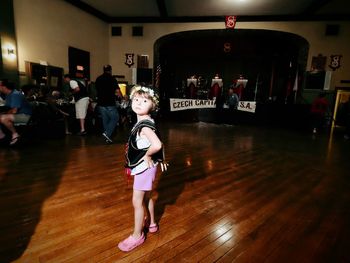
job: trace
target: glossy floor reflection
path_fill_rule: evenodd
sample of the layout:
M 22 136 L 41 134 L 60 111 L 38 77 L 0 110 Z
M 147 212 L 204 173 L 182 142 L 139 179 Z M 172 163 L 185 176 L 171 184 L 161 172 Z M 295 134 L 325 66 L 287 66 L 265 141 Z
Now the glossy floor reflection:
M 132 253 L 122 253 L 117 248 L 117 243 L 131 233 L 133 222 L 131 190 L 127 185 L 123 173 L 124 147 L 127 131 L 118 131 L 115 144 L 105 145 L 102 137 L 91 135 L 84 137 L 70 136 L 62 139 L 39 141 L 17 149 L 0 148 L 0 231 L 0 262 L 182 262 L 350 262 L 349 249 L 350 220 L 349 163 L 350 142 L 337 135 L 330 138 L 327 133 L 314 137 L 310 134 L 274 128 L 229 126 L 203 123 L 182 124 L 174 123 L 161 123 L 162 138 L 166 146 L 166 155 L 170 164 L 168 173 L 159 174 L 155 185 L 156 215 L 161 230 L 155 234 L 148 234 L 146 242 Z

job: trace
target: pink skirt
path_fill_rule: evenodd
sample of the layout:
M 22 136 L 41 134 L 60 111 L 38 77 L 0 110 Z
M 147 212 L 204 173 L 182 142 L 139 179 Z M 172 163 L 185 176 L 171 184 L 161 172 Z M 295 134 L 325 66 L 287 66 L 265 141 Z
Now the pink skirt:
M 150 168 L 149 168 L 144 171 L 141 173 L 133 176 L 134 178 L 133 189 L 143 191 L 151 191 L 152 189 L 152 185 L 155 179 L 155 177 L 157 170 L 157 166 L 155 166 Z

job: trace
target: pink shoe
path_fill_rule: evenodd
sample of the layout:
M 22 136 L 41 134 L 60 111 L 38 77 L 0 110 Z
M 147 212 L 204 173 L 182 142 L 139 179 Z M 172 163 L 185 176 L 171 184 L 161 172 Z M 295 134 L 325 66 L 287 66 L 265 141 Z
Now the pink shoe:
M 144 231 L 151 233 L 156 233 L 158 230 L 158 226 L 157 224 L 153 224 L 151 225 L 149 220 L 146 216 L 144 219 Z
M 145 239 L 145 237 L 143 233 L 142 233 L 140 237 L 137 239 L 136 239 L 132 236 L 130 236 L 124 240 L 122 241 L 118 244 L 118 248 L 122 251 L 126 252 L 130 251 L 144 243 Z
M 156 224 L 151 224 L 153 225 L 149 225 L 148 229 L 149 233 L 156 233 L 158 230 L 158 225 Z

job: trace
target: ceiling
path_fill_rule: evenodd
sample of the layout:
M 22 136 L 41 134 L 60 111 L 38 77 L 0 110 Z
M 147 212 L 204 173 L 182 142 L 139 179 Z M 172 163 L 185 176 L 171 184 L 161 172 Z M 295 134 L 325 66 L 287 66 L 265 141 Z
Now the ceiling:
M 350 0 L 126 0 L 64 0 L 87 12 L 92 14 L 106 22 L 111 23 L 160 22 L 211 22 L 222 21 L 226 15 L 237 15 L 237 21 L 303 21 L 326 20 L 350 20 Z

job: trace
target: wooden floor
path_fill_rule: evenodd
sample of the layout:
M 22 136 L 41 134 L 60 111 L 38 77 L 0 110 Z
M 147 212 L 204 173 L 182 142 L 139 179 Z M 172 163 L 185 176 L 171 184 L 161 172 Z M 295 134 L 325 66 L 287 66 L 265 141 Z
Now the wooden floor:
M 98 135 L 90 135 L 84 138 L 73 136 L 52 140 L 38 140 L 16 149 L 0 148 L 0 262 L 197 262 L 350 262 L 350 141 L 345 141 L 340 135 L 329 138 L 327 134 L 314 137 L 305 133 L 274 128 L 228 126 L 202 123 L 184 124 L 161 124 L 163 138 L 170 167 L 167 173 L 159 175 L 155 186 L 156 214 L 161 230 L 155 234 L 148 234 L 146 242 L 140 247 L 129 253 L 118 251 L 117 244 L 131 233 L 133 225 L 133 211 L 131 201 L 132 190 L 127 187 L 123 173 L 123 150 L 126 133 L 120 132 L 116 137 L 116 144 L 106 146 Z

